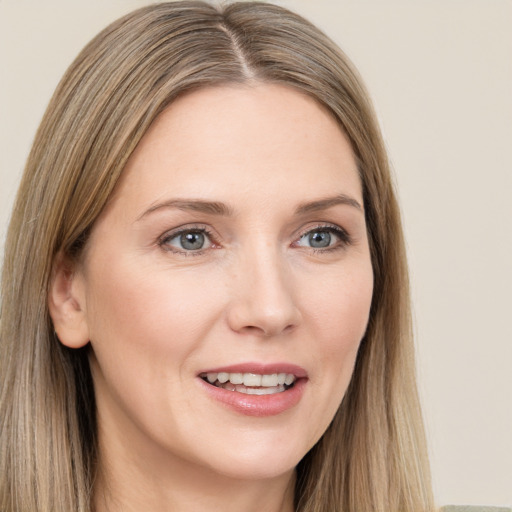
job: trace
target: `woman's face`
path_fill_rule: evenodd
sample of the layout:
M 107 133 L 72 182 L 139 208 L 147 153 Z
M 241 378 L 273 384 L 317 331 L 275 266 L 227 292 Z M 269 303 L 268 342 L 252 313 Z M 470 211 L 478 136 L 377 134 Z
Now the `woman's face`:
M 360 180 L 350 145 L 332 117 L 308 97 L 282 85 L 207 88 L 177 99 L 156 121 L 132 155 L 114 197 L 94 227 L 74 285 L 92 348 L 91 365 L 97 398 L 100 443 L 113 456 L 132 463 L 157 461 L 160 466 L 191 468 L 239 478 L 269 478 L 289 473 L 329 426 L 346 390 L 369 315 L 373 281 Z

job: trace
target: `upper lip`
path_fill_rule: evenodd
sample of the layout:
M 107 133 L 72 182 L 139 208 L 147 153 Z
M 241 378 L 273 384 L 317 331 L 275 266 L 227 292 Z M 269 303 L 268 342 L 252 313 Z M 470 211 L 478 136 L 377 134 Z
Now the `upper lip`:
M 292 374 L 297 378 L 303 378 L 307 377 L 307 373 L 305 369 L 297 365 L 289 363 L 269 363 L 247 362 L 225 366 L 221 366 L 205 369 L 198 374 L 201 375 L 208 373 L 219 373 L 223 372 L 228 373 L 250 373 L 264 375 L 269 375 L 283 373 Z

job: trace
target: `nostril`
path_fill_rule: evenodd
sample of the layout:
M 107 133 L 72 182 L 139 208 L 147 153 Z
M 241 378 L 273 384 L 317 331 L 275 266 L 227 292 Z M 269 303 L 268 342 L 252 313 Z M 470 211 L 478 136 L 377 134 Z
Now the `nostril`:
M 251 325 L 244 326 L 243 328 L 238 330 L 238 332 L 243 333 L 265 337 L 269 338 L 278 335 L 287 334 L 294 330 L 295 326 L 290 324 L 283 328 L 279 327 L 272 327 L 268 326 L 264 327 L 260 327 Z
M 266 331 L 266 330 L 260 327 L 249 325 L 248 325 L 239 330 L 240 332 L 244 332 L 248 334 L 258 334 L 263 336 L 267 336 L 269 335 Z
M 287 326 L 283 329 L 283 333 L 289 333 L 295 329 L 295 325 L 291 325 L 291 324 Z

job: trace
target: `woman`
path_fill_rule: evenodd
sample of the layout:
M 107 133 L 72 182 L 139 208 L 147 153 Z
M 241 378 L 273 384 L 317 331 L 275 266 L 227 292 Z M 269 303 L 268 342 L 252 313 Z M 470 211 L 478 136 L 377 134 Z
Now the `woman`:
M 213 509 L 305 511 L 336 510 L 433 510 L 429 472 L 414 376 L 406 267 L 400 221 L 386 157 L 371 105 L 357 74 L 341 51 L 311 24 L 284 9 L 267 4 L 241 3 L 218 9 L 200 2 L 161 3 L 135 12 L 110 25 L 84 49 L 63 77 L 41 124 L 22 180 L 7 239 L 3 273 L 0 509 L 7 511 L 199 510 Z

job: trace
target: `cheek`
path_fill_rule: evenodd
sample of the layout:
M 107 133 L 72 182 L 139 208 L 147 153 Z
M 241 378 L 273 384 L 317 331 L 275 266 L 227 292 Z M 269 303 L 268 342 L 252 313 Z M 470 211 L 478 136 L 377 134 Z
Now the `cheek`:
M 366 329 L 368 321 L 373 291 L 373 274 L 370 262 L 358 266 L 353 269 L 343 270 L 337 275 L 326 276 L 321 287 L 310 287 L 307 293 L 308 306 L 306 310 L 310 312 L 312 324 L 326 342 L 326 357 L 335 356 L 336 359 L 340 359 L 340 353 L 355 347 L 357 349 Z
M 324 425 L 325 429 L 341 403 L 353 373 L 354 366 L 361 340 L 366 332 L 373 291 L 373 276 L 371 265 L 367 264 L 326 281 L 323 291 L 310 289 L 308 298 L 310 315 L 310 338 L 315 340 L 317 349 L 314 353 L 316 367 L 322 370 L 313 376 L 314 380 L 312 384 L 318 385 L 326 398 L 323 407 L 324 417 L 328 419 Z
M 215 294 L 205 293 L 197 284 L 200 280 L 190 273 L 170 272 L 133 264 L 120 258 L 115 269 L 100 265 L 91 277 L 88 316 L 90 324 L 91 344 L 94 354 L 91 365 L 96 391 L 99 414 L 105 424 L 120 424 L 129 430 L 134 423 L 151 438 L 164 439 L 168 430 L 178 431 L 187 419 L 180 420 L 183 411 L 189 411 L 192 400 L 190 380 L 207 333 L 223 308 Z
M 199 344 L 208 328 L 215 320 L 219 313 L 219 301 L 215 294 L 204 292 L 199 285 L 201 279 L 191 274 L 161 271 L 124 261 L 120 257 L 115 268 L 99 265 L 99 270 L 91 276 L 90 293 L 87 300 L 87 313 L 91 342 L 96 353 L 101 352 L 104 357 L 145 357 L 138 360 L 139 368 L 146 361 L 148 365 L 163 364 L 163 356 L 167 355 L 172 357 L 165 359 L 167 366 L 171 360 L 177 364 Z M 215 276 L 210 276 L 210 284 Z

